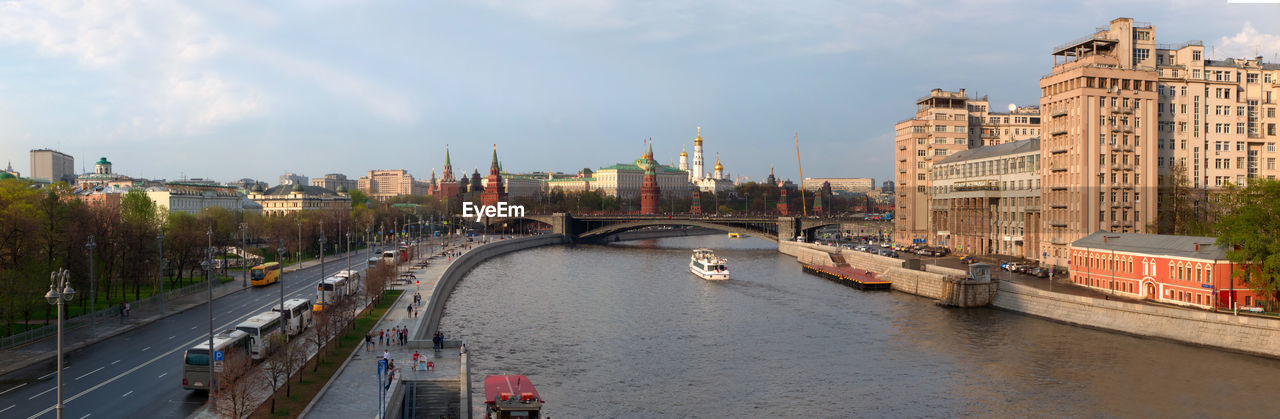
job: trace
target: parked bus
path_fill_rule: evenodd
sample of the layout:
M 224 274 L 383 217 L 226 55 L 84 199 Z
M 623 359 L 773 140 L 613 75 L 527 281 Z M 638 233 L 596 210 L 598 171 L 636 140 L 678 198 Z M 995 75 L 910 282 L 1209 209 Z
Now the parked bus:
M 251 285 L 256 286 L 264 286 L 272 284 L 278 281 L 281 275 L 281 265 L 277 262 L 269 262 L 253 267 L 250 272 L 251 281 Z
M 272 349 L 272 340 L 283 333 L 282 314 L 272 311 L 258 314 L 237 325 L 236 329 L 248 333 L 251 359 L 262 360 Z
M 185 351 L 182 372 L 182 387 L 186 390 L 208 391 L 211 377 L 209 344 L 206 340 Z M 214 344 L 214 350 L 223 352 L 223 360 L 228 360 L 247 355 L 249 351 L 249 334 L 239 330 L 228 330 L 215 335 L 213 340 Z
M 322 311 L 325 306 L 336 302 L 349 294 L 349 283 L 345 276 L 334 276 L 321 281 L 317 288 L 317 297 L 313 307 L 313 311 Z
M 343 270 L 335 273 L 333 277 L 338 277 L 345 278 L 346 287 L 344 295 L 350 296 L 356 293 L 361 283 L 361 274 L 355 270 Z
M 282 312 L 278 306 L 271 310 L 282 314 L 285 332 L 290 336 L 294 336 L 300 333 L 312 324 L 312 304 L 310 300 L 302 298 L 295 298 L 287 300 L 283 303 L 284 311 Z
M 397 264 L 396 257 L 397 259 L 396 251 L 387 250 L 382 252 L 382 259 L 383 263 L 391 264 L 393 266 Z

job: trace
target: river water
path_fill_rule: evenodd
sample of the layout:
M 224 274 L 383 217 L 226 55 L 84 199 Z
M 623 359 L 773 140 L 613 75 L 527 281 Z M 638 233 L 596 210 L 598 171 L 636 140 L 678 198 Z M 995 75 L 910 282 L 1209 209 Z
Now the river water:
M 924 298 L 893 292 L 863 292 L 802 273 L 795 259 L 778 253 L 771 242 L 714 235 L 592 245 L 542 247 L 501 256 L 481 264 L 463 279 L 449 301 L 440 328 L 451 337 L 466 338 L 471 355 L 474 410 L 482 413 L 483 377 L 490 374 L 525 374 L 547 402 L 543 413 L 552 417 L 900 417 L 978 415 L 1020 416 L 1275 417 L 1280 401 L 1270 395 L 1280 374 L 1280 361 L 1076 327 L 999 310 L 943 308 Z M 705 282 L 687 272 L 690 249 L 707 246 L 728 259 L 734 279 L 726 282 Z

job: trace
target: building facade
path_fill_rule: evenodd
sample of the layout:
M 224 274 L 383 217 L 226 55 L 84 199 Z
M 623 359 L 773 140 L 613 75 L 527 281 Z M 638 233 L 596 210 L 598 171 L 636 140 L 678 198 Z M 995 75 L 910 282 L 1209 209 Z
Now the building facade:
M 245 197 L 235 188 L 223 186 L 213 186 L 201 184 L 189 184 L 178 182 L 171 182 L 160 188 L 147 188 L 146 195 L 159 206 L 167 208 L 169 212 L 184 212 L 196 214 L 207 208 L 222 208 L 233 211 L 239 211 L 244 209 Z
M 804 178 L 801 182 L 802 188 L 807 191 L 814 191 L 821 187 L 825 183 L 829 184 L 831 189 L 835 192 L 865 193 L 875 189 L 875 179 L 867 178 Z
M 1072 242 L 1070 250 L 1071 281 L 1077 285 L 1116 295 L 1192 307 L 1229 309 L 1256 306 L 1267 299 L 1259 290 L 1253 289 L 1239 279 L 1233 279 L 1232 273 L 1238 270 L 1238 266 L 1226 258 L 1226 250 L 1214 245 L 1216 238 L 1204 237 L 1105 232 L 1099 231 Z
M 289 185 L 296 184 L 300 184 L 305 185 L 309 184 L 308 177 L 302 174 L 286 173 L 281 175 L 279 179 L 280 184 Z
M 327 174 L 320 178 L 312 178 L 310 185 L 324 188 L 336 192 L 337 192 L 341 186 L 347 190 L 359 189 L 359 184 L 357 180 L 349 179 L 343 174 L 337 173 L 332 174 Z
M 424 195 L 428 192 L 425 182 L 417 182 L 404 168 L 395 170 L 370 170 L 367 176 L 359 177 L 357 184 L 358 188 L 372 199 L 382 200 L 400 196 L 413 195 Z
M 1036 258 L 1040 205 L 1040 139 L 1029 139 L 961 151 L 936 162 L 931 169 L 930 203 L 931 219 L 930 242 L 967 253 L 1008 255 L 1025 258 Z
M 594 172 L 595 187 L 606 195 L 626 199 L 635 199 L 640 197 L 641 187 L 643 183 L 644 171 L 640 165 L 640 158 L 635 162 L 628 164 L 623 163 L 601 168 Z M 688 173 L 670 166 L 655 163 L 654 171 L 660 192 L 662 198 L 688 198 L 692 187 Z
M 299 182 L 291 185 L 280 185 L 265 190 L 260 184 L 254 187 L 248 195 L 249 199 L 261 205 L 263 214 L 268 215 L 282 215 L 300 211 L 311 210 L 351 211 L 351 200 L 349 196 L 337 193 L 324 188 L 313 186 L 305 186 Z
M 52 183 L 62 181 L 70 183 L 75 181 L 74 157 L 51 149 L 35 149 L 30 151 L 30 179 L 39 180 Z

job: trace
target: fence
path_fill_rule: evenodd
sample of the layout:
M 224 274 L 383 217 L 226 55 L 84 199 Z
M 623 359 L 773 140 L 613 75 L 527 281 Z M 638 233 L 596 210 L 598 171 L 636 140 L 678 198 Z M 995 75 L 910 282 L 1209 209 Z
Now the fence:
M 164 302 L 183 297 L 207 290 L 207 285 L 203 283 L 198 283 L 140 300 L 129 302 L 131 311 L 162 310 Z M 57 323 L 53 323 L 10 336 L 0 338 L 0 349 L 7 349 L 27 344 L 51 335 L 55 334 L 57 330 Z M 118 319 L 120 315 L 120 307 L 111 307 L 67 319 L 63 321 L 64 332 L 93 323 L 102 324 L 111 319 Z

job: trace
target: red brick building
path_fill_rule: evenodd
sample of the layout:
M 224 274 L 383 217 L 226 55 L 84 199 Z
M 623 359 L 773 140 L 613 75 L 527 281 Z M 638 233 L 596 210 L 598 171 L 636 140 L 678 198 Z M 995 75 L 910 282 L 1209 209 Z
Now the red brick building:
M 1192 307 L 1229 309 L 1237 304 L 1241 307 L 1255 306 L 1265 299 L 1258 290 L 1251 289 L 1239 279 L 1233 280 L 1231 274 L 1238 265 L 1226 259 L 1226 250 L 1215 245 L 1216 238 L 1202 237 L 1125 233 L 1099 231 L 1071 243 L 1070 253 L 1070 278 L 1075 284 L 1126 297 L 1144 299 Z

